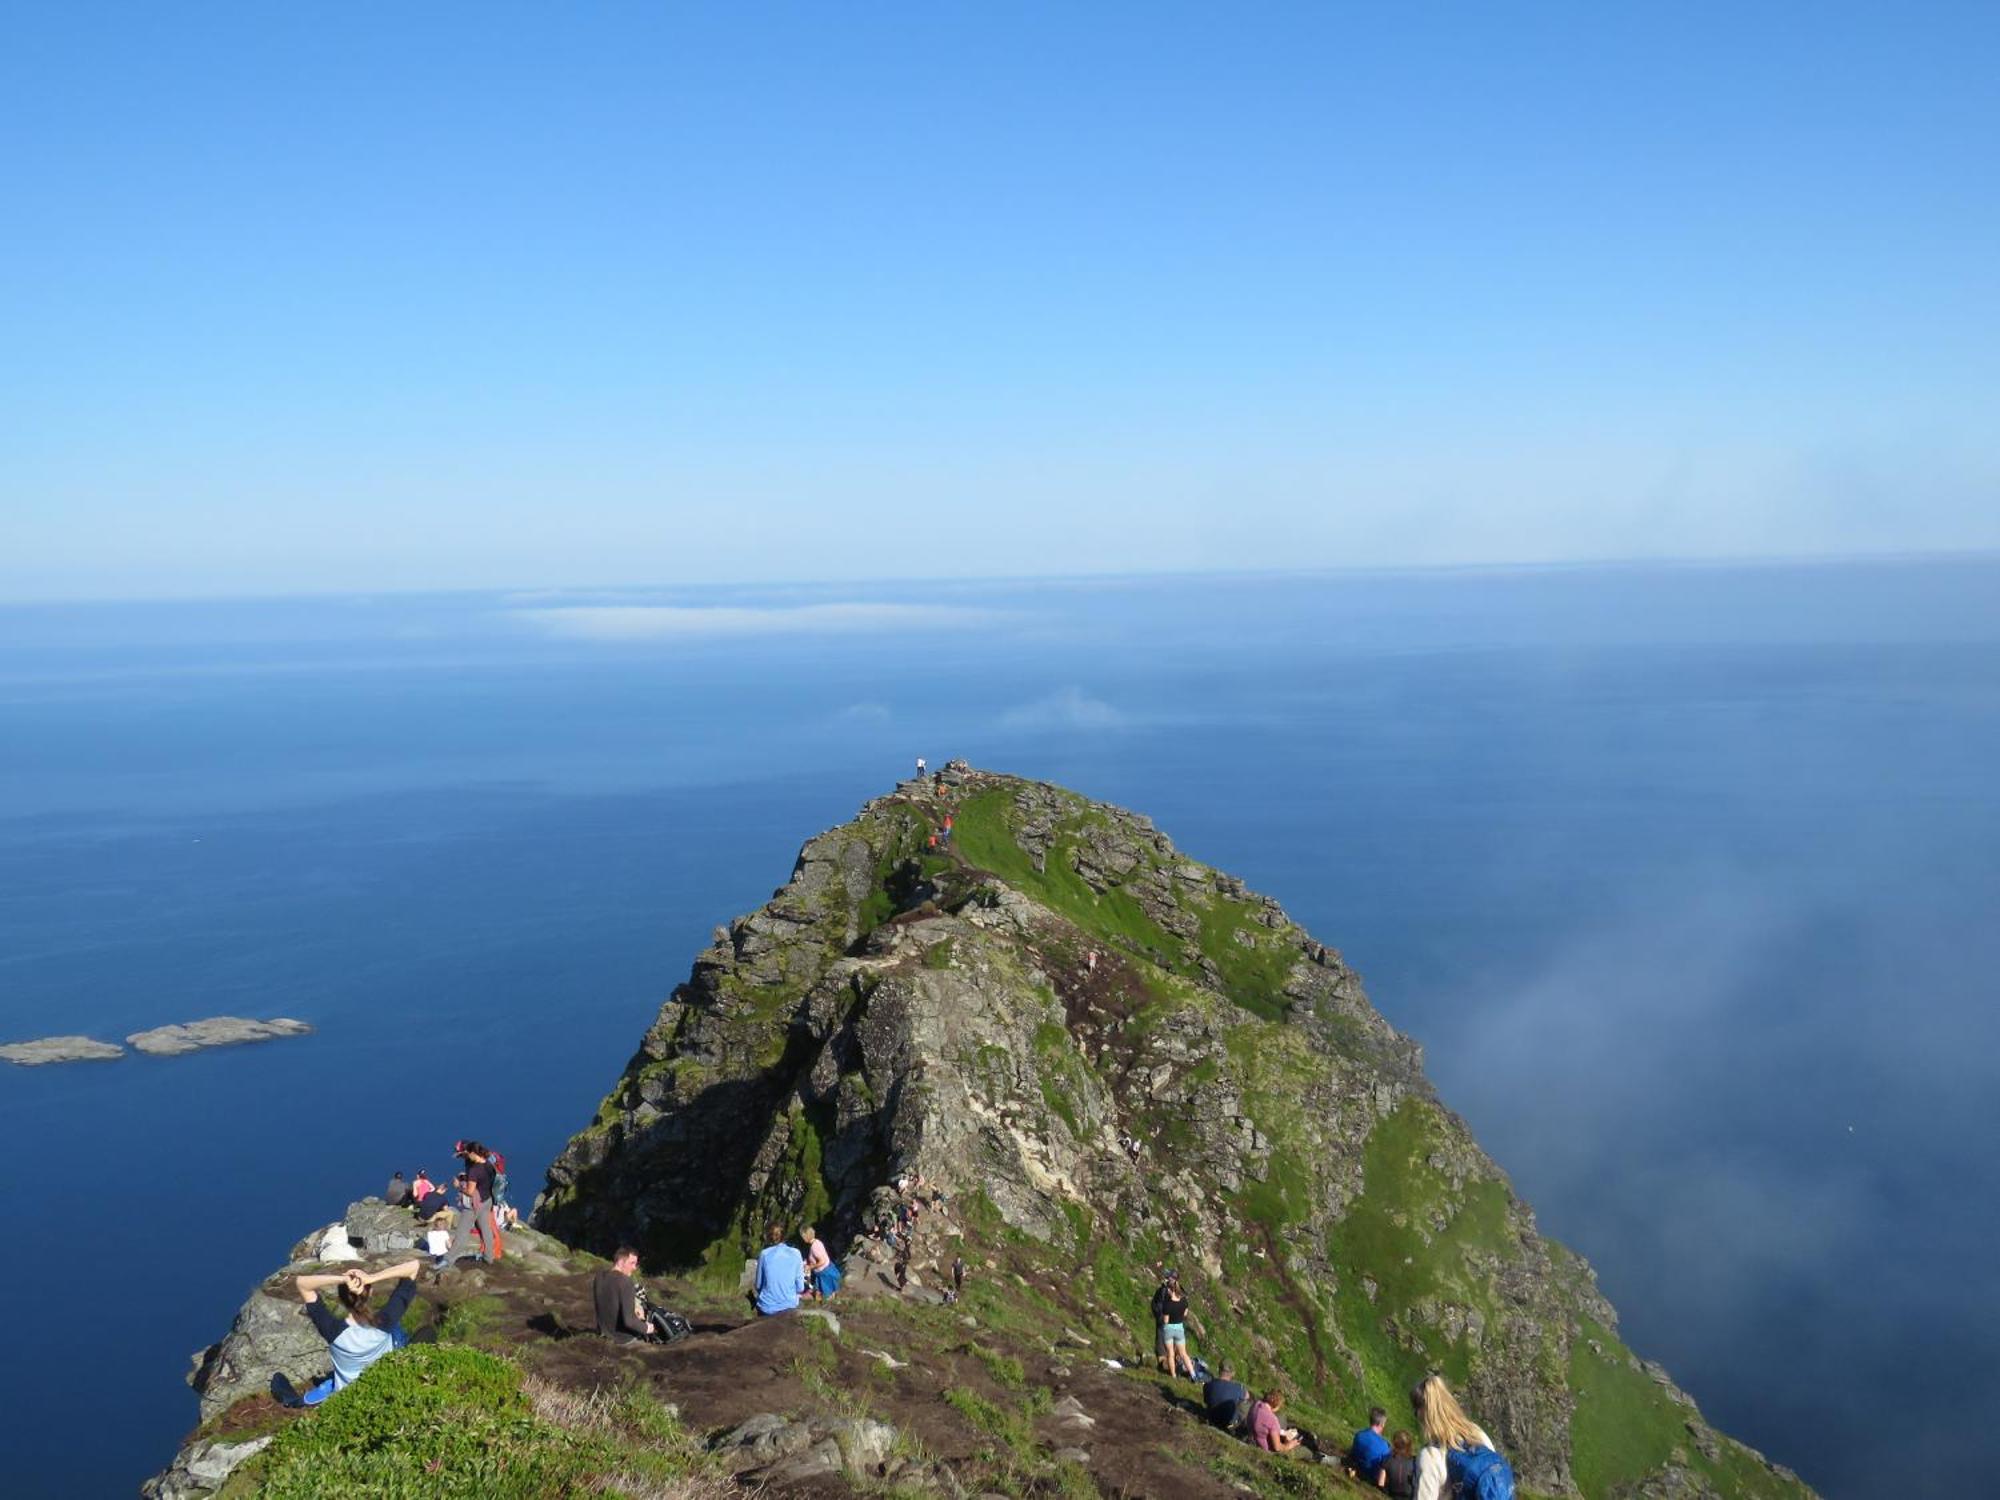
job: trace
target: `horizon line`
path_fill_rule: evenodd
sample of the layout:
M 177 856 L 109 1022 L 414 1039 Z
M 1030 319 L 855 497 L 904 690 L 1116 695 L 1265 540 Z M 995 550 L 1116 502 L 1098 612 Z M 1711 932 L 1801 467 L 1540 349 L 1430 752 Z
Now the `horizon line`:
M 1683 554 L 1418 563 L 1366 563 L 1264 568 L 1096 570 L 1041 573 L 890 574 L 848 578 L 778 577 L 751 579 L 573 584 L 550 583 L 423 587 L 418 586 L 307 588 L 284 592 L 211 592 L 86 595 L 65 594 L 0 596 L 0 609 L 137 605 L 257 604 L 371 599 L 474 598 L 501 596 L 584 596 L 683 590 L 902 588 L 1195 580 L 1238 581 L 1413 575 L 1462 576 L 1657 569 L 1678 570 L 1828 567 L 1865 564 L 1908 565 L 2000 562 L 2000 548 L 1792 553 Z

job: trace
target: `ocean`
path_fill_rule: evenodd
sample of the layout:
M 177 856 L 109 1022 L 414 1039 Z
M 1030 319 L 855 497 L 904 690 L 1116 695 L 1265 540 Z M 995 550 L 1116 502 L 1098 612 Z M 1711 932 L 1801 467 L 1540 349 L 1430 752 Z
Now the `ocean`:
M 507 1151 L 520 1198 L 602 1096 L 712 927 L 766 899 L 804 840 L 892 785 L 921 753 L 1052 780 L 1147 813 L 1185 849 L 1268 892 L 1359 969 L 1379 1010 L 1425 1045 L 1430 1074 L 1556 1237 L 1590 1257 L 1635 1349 L 1663 1362 L 1713 1419 L 1839 1499 L 1880 1489 L 1864 1458 L 1892 1424 L 1899 1493 L 1941 1496 L 1999 1460 L 1998 1201 L 1984 1189 L 2000 1084 L 2000 787 L 2000 561 L 1978 560 L 1204 577 L 14 607 L 0 610 L 0 1042 L 70 1031 L 106 1037 L 215 1013 L 300 1016 L 317 1034 L 258 1047 L 0 1073 L 1 1176 L 17 1355 L 0 1368 L 10 1494 L 129 1495 L 195 1422 L 187 1365 L 298 1238 L 401 1170 L 445 1168 L 453 1139 L 473 1134 Z

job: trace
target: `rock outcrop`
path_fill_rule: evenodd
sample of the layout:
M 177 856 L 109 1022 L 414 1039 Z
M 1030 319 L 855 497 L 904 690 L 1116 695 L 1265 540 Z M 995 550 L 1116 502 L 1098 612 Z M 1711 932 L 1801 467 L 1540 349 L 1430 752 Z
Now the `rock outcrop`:
M 1299 928 L 1275 902 L 1182 853 L 1146 819 L 1051 786 L 950 765 L 939 782 L 909 783 L 803 847 L 790 880 L 759 910 L 716 930 L 595 1115 L 551 1168 L 536 1224 L 598 1253 L 629 1238 L 652 1259 L 732 1277 L 766 1219 L 811 1223 L 856 1253 L 899 1177 L 941 1187 L 976 1232 L 1024 1237 L 1054 1277 L 1143 1324 L 1153 1270 L 1164 1260 L 1186 1267 L 1211 1339 L 1337 1410 L 1361 1412 L 1430 1368 L 1450 1376 L 1533 1490 L 1564 1496 L 1686 1471 L 1735 1494 L 1802 1495 L 1798 1482 L 1707 1427 L 1686 1397 L 1658 1386 L 1616 1338 L 1616 1317 L 1582 1260 L 1538 1235 L 1532 1213 L 1423 1077 L 1420 1049 L 1381 1018 L 1338 953 Z M 1639 1421 L 1665 1426 L 1667 1461 L 1601 1455 L 1602 1443 Z M 931 848 L 949 814 L 954 836 Z
M 222 1016 L 150 1029 L 129 1035 L 126 1040 L 135 1050 L 155 1056 L 176 1056 L 208 1048 L 252 1043 L 310 1034 L 313 1028 L 305 1022 L 288 1018 L 261 1020 Z

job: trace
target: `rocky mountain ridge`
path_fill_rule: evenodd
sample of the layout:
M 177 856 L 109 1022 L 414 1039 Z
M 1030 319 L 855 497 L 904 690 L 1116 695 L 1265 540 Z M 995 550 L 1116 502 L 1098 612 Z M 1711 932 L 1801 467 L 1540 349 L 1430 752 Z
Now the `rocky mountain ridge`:
M 1534 1491 L 1549 1494 L 1803 1494 L 1799 1481 L 1709 1428 L 1688 1397 L 1617 1341 L 1616 1318 L 1582 1259 L 1538 1235 L 1532 1213 L 1423 1077 L 1420 1049 L 1375 1012 L 1354 972 L 1267 897 L 1179 852 L 1147 819 L 1052 786 L 952 765 L 935 781 L 909 783 L 803 847 L 791 879 L 762 909 L 718 930 L 596 1114 L 552 1168 L 537 1223 L 595 1251 L 631 1238 L 651 1255 L 732 1279 L 765 1219 L 818 1222 L 844 1245 L 871 1222 L 894 1179 L 913 1173 L 974 1201 L 1008 1231 L 1026 1236 L 1097 1306 L 1142 1313 L 1152 1267 L 1193 1265 L 1210 1335 L 1329 1412 L 1365 1411 L 1431 1368 L 1451 1377 Z M 955 826 L 943 849 L 928 843 L 948 815 Z
M 770 903 L 716 931 L 597 1110 L 552 1167 L 529 1234 L 501 1265 L 428 1281 L 413 1315 L 417 1341 L 327 1408 L 299 1419 L 263 1394 L 271 1373 L 308 1374 L 323 1354 L 285 1281 L 337 1244 L 385 1264 L 415 1238 L 406 1213 L 353 1204 L 338 1236 L 316 1231 L 194 1364 L 203 1422 L 151 1491 L 160 1497 L 374 1493 L 451 1448 L 424 1495 L 597 1493 L 707 1500 L 747 1479 L 774 1495 L 1145 1496 L 1149 1500 L 1363 1494 L 1333 1469 L 1258 1455 L 1189 1414 L 1187 1389 L 1153 1373 L 1148 1298 L 1163 1263 L 1182 1268 L 1197 1353 L 1290 1392 L 1294 1419 L 1342 1435 L 1428 1370 L 1442 1371 L 1515 1462 L 1525 1496 L 1805 1498 L 1798 1478 L 1712 1428 L 1664 1371 L 1630 1353 L 1586 1263 L 1551 1240 L 1424 1077 L 1420 1049 L 1377 1014 L 1352 970 L 1269 899 L 1182 853 L 1146 819 L 1053 786 L 953 765 L 808 841 Z M 765 1221 L 818 1224 L 850 1272 L 834 1318 L 749 1318 L 738 1290 Z M 621 1348 L 590 1337 L 589 1275 L 626 1240 L 681 1279 L 656 1290 L 695 1319 L 696 1336 L 666 1349 Z M 877 1226 L 921 1179 L 931 1205 L 898 1278 Z M 939 1293 L 954 1256 L 972 1268 L 962 1301 Z

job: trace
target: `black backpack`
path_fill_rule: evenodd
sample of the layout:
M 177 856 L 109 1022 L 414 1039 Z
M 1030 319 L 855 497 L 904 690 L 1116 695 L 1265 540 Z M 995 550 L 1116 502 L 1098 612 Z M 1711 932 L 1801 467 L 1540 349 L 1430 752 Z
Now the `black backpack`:
M 661 1342 L 672 1343 L 688 1336 L 691 1332 L 691 1326 L 682 1315 L 662 1309 L 649 1311 L 648 1320 Z

